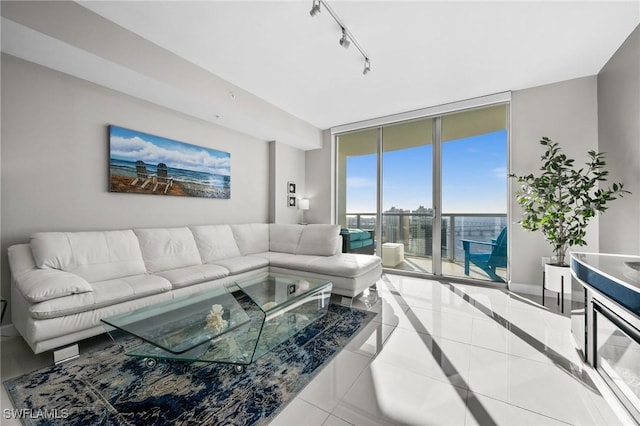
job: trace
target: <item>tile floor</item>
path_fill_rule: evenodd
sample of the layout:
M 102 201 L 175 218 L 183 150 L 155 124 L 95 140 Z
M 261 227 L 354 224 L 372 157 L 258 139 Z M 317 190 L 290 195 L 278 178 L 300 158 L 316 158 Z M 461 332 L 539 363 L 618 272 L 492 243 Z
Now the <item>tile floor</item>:
M 573 346 L 568 318 L 527 299 L 499 289 L 443 282 L 386 274 L 378 284 L 378 291 L 353 302 L 355 307 L 374 310 L 380 313 L 283 411 L 271 424 L 300 426 L 327 425 L 551 425 L 557 424 L 608 425 L 634 424 L 613 398 L 593 371 L 582 363 Z M 49 354 L 34 356 L 20 338 L 3 338 L 1 346 L 2 378 L 8 378 L 48 365 L 51 361 Z M 100 336 L 81 343 L 81 352 L 105 343 L 105 337 Z M 6 391 L 2 388 L 1 408 L 11 407 Z M 1 425 L 20 424 L 2 417 Z

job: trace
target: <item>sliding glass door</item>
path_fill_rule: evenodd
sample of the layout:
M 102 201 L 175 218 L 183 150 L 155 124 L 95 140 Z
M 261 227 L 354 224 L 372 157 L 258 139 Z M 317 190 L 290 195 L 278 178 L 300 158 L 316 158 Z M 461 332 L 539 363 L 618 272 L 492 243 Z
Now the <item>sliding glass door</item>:
M 493 106 L 395 123 L 337 135 L 337 220 L 343 228 L 369 230 L 375 237 L 375 253 L 381 257 L 386 268 L 423 273 L 500 282 L 506 281 L 507 249 L 507 197 L 508 107 L 506 103 Z
M 356 229 L 373 231 L 377 230 L 378 192 L 378 129 L 373 128 L 337 136 L 337 221 L 343 229 Z
M 442 116 L 441 164 L 442 220 L 443 235 L 442 266 L 443 275 L 471 278 L 501 282 L 506 281 L 507 251 L 507 111 L 506 104 L 493 107 Z
M 432 188 L 433 184 L 432 166 L 433 162 L 432 119 L 424 119 L 382 127 L 382 240 L 381 255 L 385 267 L 407 270 L 420 270 L 429 273 L 433 272 L 432 264 L 433 200 Z M 402 245 L 402 256 L 400 256 L 400 245 Z

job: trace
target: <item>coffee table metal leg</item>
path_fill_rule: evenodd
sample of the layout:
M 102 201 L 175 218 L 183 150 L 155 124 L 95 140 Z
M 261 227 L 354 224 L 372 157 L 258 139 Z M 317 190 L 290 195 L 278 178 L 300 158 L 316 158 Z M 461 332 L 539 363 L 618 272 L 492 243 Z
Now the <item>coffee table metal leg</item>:
M 238 374 L 240 374 L 244 372 L 245 370 L 245 366 L 240 364 L 235 364 L 233 367 L 234 372 Z
M 157 364 L 157 360 L 154 358 L 145 358 L 144 361 L 145 366 L 149 368 L 154 368 Z

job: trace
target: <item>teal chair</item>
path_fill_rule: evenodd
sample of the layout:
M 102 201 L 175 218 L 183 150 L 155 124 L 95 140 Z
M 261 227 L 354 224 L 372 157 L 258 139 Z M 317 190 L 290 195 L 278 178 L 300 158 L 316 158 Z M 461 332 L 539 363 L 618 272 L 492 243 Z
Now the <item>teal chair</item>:
M 490 242 L 485 242 L 469 240 L 462 240 L 463 247 L 465 254 L 465 265 L 464 272 L 468 277 L 469 273 L 470 262 L 481 268 L 493 281 L 504 282 L 504 280 L 496 274 L 496 267 L 507 267 L 507 227 L 503 228 L 498 237 Z M 491 252 L 478 253 L 471 250 L 479 246 L 491 246 Z
M 341 229 L 342 243 L 343 243 L 342 252 L 347 253 L 374 254 L 375 248 L 375 232 L 372 230 L 348 229 Z

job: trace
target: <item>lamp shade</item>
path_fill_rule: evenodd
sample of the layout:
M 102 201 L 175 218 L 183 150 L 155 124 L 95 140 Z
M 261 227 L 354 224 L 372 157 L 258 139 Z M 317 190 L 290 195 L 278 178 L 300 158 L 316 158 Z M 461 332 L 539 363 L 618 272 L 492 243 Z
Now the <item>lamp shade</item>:
M 299 209 L 302 210 L 308 210 L 310 206 L 309 199 L 300 199 L 299 204 Z

